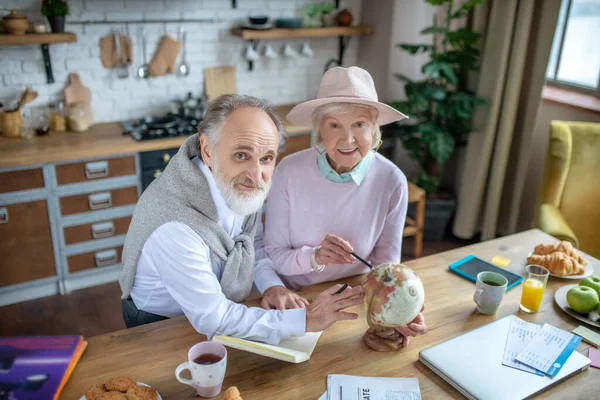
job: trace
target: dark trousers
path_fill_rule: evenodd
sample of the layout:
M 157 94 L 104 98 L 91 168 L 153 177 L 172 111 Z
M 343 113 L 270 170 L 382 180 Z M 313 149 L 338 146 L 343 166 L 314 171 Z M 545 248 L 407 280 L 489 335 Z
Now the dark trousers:
M 127 328 L 130 328 L 151 323 L 168 319 L 168 317 L 166 317 L 139 310 L 133 301 L 131 297 L 126 298 L 128 299 L 123 299 L 122 302 L 123 318 Z

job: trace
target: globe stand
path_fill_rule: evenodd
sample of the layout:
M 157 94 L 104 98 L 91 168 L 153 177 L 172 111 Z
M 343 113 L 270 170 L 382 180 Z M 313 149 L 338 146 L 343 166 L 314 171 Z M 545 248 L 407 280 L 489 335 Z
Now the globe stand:
M 385 352 L 398 351 L 404 347 L 404 336 L 393 328 L 374 326 L 368 329 L 365 333 L 363 339 L 366 345 L 373 350 L 381 352 Z

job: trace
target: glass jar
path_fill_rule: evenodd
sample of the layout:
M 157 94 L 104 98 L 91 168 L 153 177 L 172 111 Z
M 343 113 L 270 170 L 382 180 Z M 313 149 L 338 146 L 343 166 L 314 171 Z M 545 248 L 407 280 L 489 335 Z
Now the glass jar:
M 82 132 L 88 130 L 88 122 L 85 110 L 85 106 L 82 102 L 77 102 L 70 105 L 68 113 L 69 123 L 69 129 L 74 132 Z
M 55 103 L 50 106 L 51 110 L 50 115 L 50 128 L 52 131 L 61 132 L 66 131 L 66 118 L 64 108 L 64 102 L 60 101 Z

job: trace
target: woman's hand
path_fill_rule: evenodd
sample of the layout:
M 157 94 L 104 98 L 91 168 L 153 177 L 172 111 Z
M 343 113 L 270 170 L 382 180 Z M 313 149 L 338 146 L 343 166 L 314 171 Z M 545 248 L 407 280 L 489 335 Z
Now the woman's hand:
M 318 264 L 322 265 L 339 264 L 350 264 L 356 260 L 351 254 L 354 250 L 351 244 L 338 236 L 329 233 L 322 242 L 319 249 L 315 254 L 315 258 Z
M 410 338 L 426 332 L 426 326 L 424 317 L 422 313 L 419 313 L 415 319 L 408 324 L 404 326 L 393 328 L 398 332 L 405 337 L 404 338 L 403 347 L 409 346 Z M 422 312 L 424 308 L 424 305 L 421 311 Z

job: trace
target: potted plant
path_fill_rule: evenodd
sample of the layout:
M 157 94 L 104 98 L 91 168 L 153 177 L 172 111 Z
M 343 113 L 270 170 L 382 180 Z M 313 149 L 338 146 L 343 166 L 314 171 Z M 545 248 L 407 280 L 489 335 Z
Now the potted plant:
M 410 157 L 419 163 L 421 171 L 414 183 L 425 190 L 427 194 L 424 237 L 428 240 L 438 240 L 442 238 L 455 207 L 455 199 L 451 191 L 439 187 L 444 165 L 454 153 L 456 148 L 465 144 L 467 136 L 472 130 L 472 116 L 476 108 L 485 104 L 485 100 L 478 97 L 466 88 L 466 77 L 468 72 L 479 68 L 480 52 L 475 46 L 481 36 L 467 27 L 451 30 L 450 22 L 463 17 L 477 4 L 485 0 L 468 0 L 454 10 L 453 0 L 425 0 L 435 6 L 447 4 L 446 26 L 438 26 L 434 18 L 434 24 L 420 32 L 424 35 L 431 35 L 432 39 L 430 43 L 418 44 L 398 44 L 397 47 L 413 55 L 420 54 L 428 54 L 429 58 L 421 69 L 425 76 L 423 80 L 414 81 L 401 74 L 395 74 L 397 78 L 405 83 L 406 100 L 388 103 L 411 118 L 391 126 L 393 133 L 399 138 Z
M 41 8 L 42 15 L 46 16 L 48 20 L 51 27 L 52 32 L 56 33 L 60 33 L 64 32 L 65 16 L 69 14 L 69 8 L 68 4 L 66 0 L 43 0 L 42 3 L 42 10 Z

